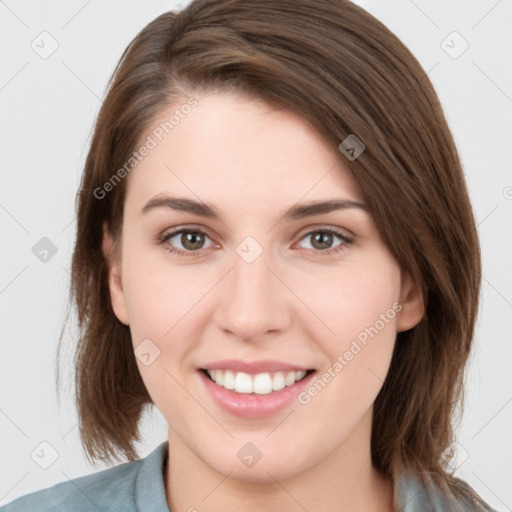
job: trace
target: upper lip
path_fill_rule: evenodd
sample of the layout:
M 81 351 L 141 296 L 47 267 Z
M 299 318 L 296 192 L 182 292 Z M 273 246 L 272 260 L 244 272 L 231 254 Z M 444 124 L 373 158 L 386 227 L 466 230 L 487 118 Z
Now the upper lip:
M 301 365 L 275 360 L 267 360 L 247 361 L 236 359 L 231 359 L 227 360 L 217 361 L 207 363 L 200 368 L 210 370 L 230 370 L 236 372 L 243 372 L 253 374 L 278 371 L 307 371 L 313 369 Z

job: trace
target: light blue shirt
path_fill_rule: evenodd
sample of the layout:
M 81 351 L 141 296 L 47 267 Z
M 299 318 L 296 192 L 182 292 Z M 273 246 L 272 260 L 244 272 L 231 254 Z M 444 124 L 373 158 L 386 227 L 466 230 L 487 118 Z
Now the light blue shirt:
M 0 508 L 0 512 L 169 512 L 165 491 L 164 476 L 164 469 L 168 451 L 168 441 L 164 441 L 146 457 L 137 461 L 129 462 L 85 476 L 59 483 L 51 487 L 22 496 Z M 402 512 L 433 512 L 478 511 L 465 503 L 450 501 L 434 486 L 422 486 L 414 475 L 404 473 L 395 482 L 394 491 Z M 490 508 L 481 507 L 483 511 L 498 512 Z

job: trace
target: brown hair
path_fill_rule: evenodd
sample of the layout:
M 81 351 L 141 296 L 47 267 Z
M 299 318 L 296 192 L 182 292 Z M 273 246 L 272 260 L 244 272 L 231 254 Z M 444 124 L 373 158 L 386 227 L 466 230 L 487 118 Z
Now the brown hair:
M 453 422 L 456 405 L 463 406 L 463 377 L 471 346 L 478 303 L 481 275 L 479 245 L 471 206 L 457 150 L 433 86 L 418 61 L 391 31 L 361 8 L 345 0 L 193 0 L 184 10 L 162 14 L 146 26 L 126 48 L 113 74 L 95 126 L 77 199 L 77 237 L 73 255 L 70 296 L 76 307 L 79 335 L 75 356 L 75 388 L 81 439 L 89 460 L 111 461 L 121 453 L 130 461 L 138 458 L 133 443 L 139 440 L 138 424 L 144 405 L 152 403 L 138 370 L 128 329 L 113 313 L 107 280 L 108 264 L 102 252 L 103 224 L 118 241 L 122 227 L 126 177 L 100 200 L 94 195 L 130 157 L 144 131 L 162 110 L 194 91 L 236 90 L 302 114 L 335 148 L 351 133 L 355 134 L 367 147 L 357 159 L 345 163 L 360 187 L 381 236 L 403 270 L 421 284 L 427 309 L 417 327 L 398 334 L 390 370 L 375 403 L 371 443 L 372 462 L 383 474 L 392 475 L 395 468 L 405 467 L 419 474 L 429 474 L 456 495 L 478 500 L 476 493 L 450 473 L 443 453 L 453 441 Z

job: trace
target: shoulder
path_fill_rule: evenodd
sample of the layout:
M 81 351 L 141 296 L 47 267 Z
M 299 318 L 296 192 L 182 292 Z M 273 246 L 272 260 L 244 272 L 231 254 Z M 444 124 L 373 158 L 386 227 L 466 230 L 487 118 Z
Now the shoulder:
M 442 512 L 446 511 L 455 512 L 498 512 L 486 503 L 467 482 L 454 477 L 449 477 L 453 488 L 457 487 L 460 492 L 455 495 L 450 488 L 442 489 L 434 481 L 428 473 L 418 474 L 404 470 L 395 481 L 395 506 L 403 512 Z
M 160 464 L 165 453 L 167 444 L 163 443 L 144 459 L 126 463 L 91 474 L 59 483 L 53 486 L 24 495 L 5 505 L 0 507 L 0 512 L 88 512 L 92 510 L 100 510 L 104 512 L 137 512 L 137 501 L 141 492 L 149 483 L 145 480 L 151 479 L 151 485 L 158 486 L 158 490 L 164 492 L 163 481 Z
M 85 476 L 62 482 L 50 487 L 36 491 L 20 497 L 8 504 L 0 508 L 1 512 L 40 512 L 74 511 L 79 512 L 93 510 L 111 511 L 118 510 L 131 511 L 135 509 L 129 504 L 133 503 L 134 484 L 141 461 L 136 461 L 123 464 Z M 112 507 L 115 502 L 116 507 Z

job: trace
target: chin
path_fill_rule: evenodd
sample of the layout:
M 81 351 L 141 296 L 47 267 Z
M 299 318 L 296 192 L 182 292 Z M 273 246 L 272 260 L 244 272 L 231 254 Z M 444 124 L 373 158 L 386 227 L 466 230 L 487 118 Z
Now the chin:
M 309 469 L 314 463 L 314 449 L 310 458 L 304 458 L 304 450 L 294 442 L 290 450 L 283 451 L 277 446 L 269 446 L 268 441 L 265 447 L 256 440 L 254 444 L 249 441 L 238 441 L 235 448 L 230 447 L 221 453 L 215 454 L 208 453 L 203 461 L 216 471 L 233 479 L 246 482 L 259 483 L 273 483 L 290 478 L 301 472 Z M 259 450 L 256 446 L 260 446 Z

